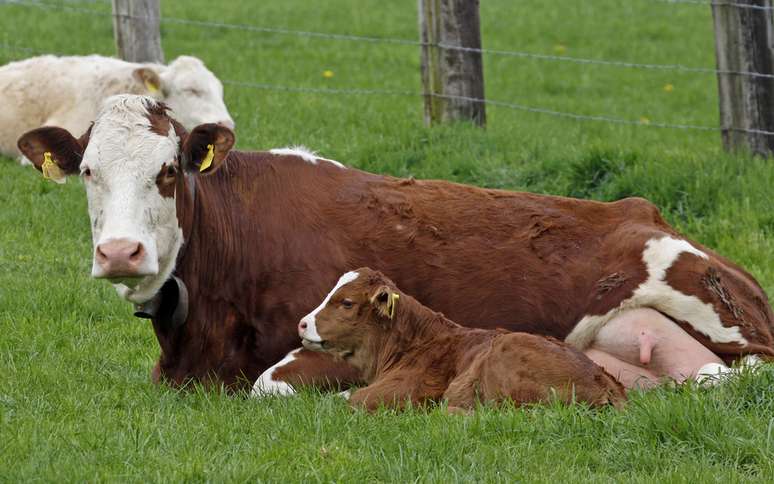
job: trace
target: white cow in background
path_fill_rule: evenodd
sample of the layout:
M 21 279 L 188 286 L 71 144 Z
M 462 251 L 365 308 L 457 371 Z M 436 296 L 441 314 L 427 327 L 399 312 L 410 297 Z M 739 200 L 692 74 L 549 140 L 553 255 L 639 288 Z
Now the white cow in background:
M 174 117 L 189 130 L 202 123 L 219 123 L 232 129 L 235 125 L 224 103 L 222 84 L 200 59 L 189 56 L 180 56 L 168 65 L 132 63 L 113 58 L 94 55 L 62 57 L 46 55 L 10 63 L 0 68 L 0 154 L 14 157 L 20 154 L 16 146 L 18 138 L 27 131 L 42 126 L 58 126 L 78 135 L 83 134 L 95 118 L 103 100 L 112 95 L 126 93 L 147 95 L 165 103 L 171 110 Z

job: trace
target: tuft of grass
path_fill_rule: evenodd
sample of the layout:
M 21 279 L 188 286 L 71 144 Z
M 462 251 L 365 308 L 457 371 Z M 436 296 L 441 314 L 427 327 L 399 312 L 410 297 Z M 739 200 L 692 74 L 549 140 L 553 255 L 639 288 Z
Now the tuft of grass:
M 150 385 L 149 374 L 159 350 L 148 322 L 136 320 L 107 284 L 89 279 L 91 244 L 84 192 L 77 179 L 59 187 L 9 160 L 0 160 L 0 369 L 0 481 L 392 481 L 483 481 L 488 482 L 625 481 L 629 482 L 766 481 L 774 474 L 774 369 L 770 366 L 709 390 L 688 385 L 635 394 L 622 412 L 547 404 L 526 409 L 482 407 L 471 417 L 446 415 L 444 407 L 369 415 L 349 409 L 340 398 L 304 390 L 298 398 L 256 400 L 195 388 L 185 393 Z M 249 89 L 226 84 L 226 100 L 237 123 L 238 148 L 255 150 L 300 143 L 353 167 L 399 176 L 444 179 L 490 187 L 610 200 L 634 195 L 651 199 L 677 229 L 749 268 L 769 294 L 774 293 L 774 171 L 770 161 L 721 153 L 719 134 L 576 121 L 490 106 L 486 130 L 463 124 L 424 128 L 420 98 L 321 94 Z M 481 4 L 483 45 L 488 48 L 640 62 L 712 66 L 712 22 L 709 8 L 644 1 L 553 2 L 492 0 Z M 419 51 L 410 46 L 357 43 L 166 23 L 161 30 L 168 60 L 185 53 L 200 56 L 221 79 L 291 86 L 419 90 Z M 487 97 L 562 111 L 715 126 L 718 122 L 715 76 L 671 71 L 650 71 L 486 55 L 484 59 Z M 333 0 L 312 5 L 302 0 L 211 2 L 162 2 L 164 16 L 315 31 L 416 39 L 416 2 Z M 51 52 L 113 54 L 111 18 L 5 4 L 0 6 L 1 42 Z M 24 57 L 26 53 L 0 47 L 1 63 Z M 109 11 L 109 3 L 75 1 L 66 4 Z

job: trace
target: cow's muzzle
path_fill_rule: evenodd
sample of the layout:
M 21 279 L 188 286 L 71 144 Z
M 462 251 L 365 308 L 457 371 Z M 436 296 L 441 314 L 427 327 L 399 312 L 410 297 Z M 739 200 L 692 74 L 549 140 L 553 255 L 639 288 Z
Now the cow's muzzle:
M 119 280 L 137 278 L 155 274 L 156 272 L 149 263 L 147 251 L 141 242 L 124 238 L 112 239 L 97 245 L 95 249 L 95 270 L 93 274 L 94 278 L 107 278 L 114 281 Z

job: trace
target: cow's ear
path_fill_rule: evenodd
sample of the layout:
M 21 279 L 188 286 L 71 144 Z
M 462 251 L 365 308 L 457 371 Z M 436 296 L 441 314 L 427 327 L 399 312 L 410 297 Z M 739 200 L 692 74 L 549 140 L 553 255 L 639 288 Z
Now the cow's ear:
M 17 143 L 19 149 L 45 177 L 59 183 L 64 183 L 65 176 L 79 173 L 79 168 L 88 139 L 88 132 L 80 140 L 73 137 L 67 130 L 57 127 L 41 127 L 28 132 L 21 136 Z
M 133 75 L 136 80 L 142 84 L 147 92 L 152 95 L 157 93 L 162 90 L 162 84 L 161 79 L 157 72 L 150 68 L 142 67 L 143 68 L 138 68 L 133 71 Z
M 380 315 L 392 320 L 394 318 L 398 301 L 400 297 L 398 293 L 386 285 L 381 285 L 372 294 L 370 298 L 370 302 Z
M 217 170 L 225 159 L 235 141 L 235 135 L 229 128 L 213 123 L 198 125 L 190 132 L 183 143 L 182 153 L 183 167 L 187 172 L 208 174 Z

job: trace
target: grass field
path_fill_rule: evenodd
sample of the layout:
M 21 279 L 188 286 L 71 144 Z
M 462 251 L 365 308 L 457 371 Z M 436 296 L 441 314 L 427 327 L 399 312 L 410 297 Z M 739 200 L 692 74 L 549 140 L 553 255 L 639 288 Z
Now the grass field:
M 623 412 L 547 406 L 523 410 L 483 410 L 470 417 L 448 416 L 440 409 L 369 415 L 351 411 L 336 397 L 305 392 L 300 398 L 257 401 L 205 391 L 182 393 L 150 384 L 149 373 L 159 350 L 149 325 L 131 316 L 131 308 L 105 283 L 89 279 L 91 244 L 85 197 L 79 181 L 57 186 L 8 160 L 0 160 L 0 473 L 0 481 L 396 481 L 497 481 L 770 482 L 774 473 L 774 367 L 711 390 L 686 386 L 636 394 Z M 770 162 L 722 153 L 719 134 L 577 121 L 490 106 L 486 131 L 463 125 L 426 129 L 422 124 L 420 99 L 406 96 L 326 95 L 226 86 L 226 99 L 238 126 L 238 145 L 245 150 L 303 144 L 352 166 L 392 175 L 441 178 L 487 186 L 610 200 L 632 195 L 648 197 L 681 231 L 745 265 L 774 295 L 774 166 Z M 481 6 L 484 47 L 541 53 L 711 67 L 714 61 L 710 7 L 639 0 L 554 0 L 487 0 Z M 292 86 L 419 90 L 419 55 L 417 47 L 342 41 L 164 23 L 163 42 L 168 59 L 184 53 L 198 55 L 221 79 Z M 659 122 L 717 125 L 716 80 L 709 74 L 651 71 L 491 56 L 484 57 L 487 97 L 557 110 Z M 164 16 L 304 30 L 416 39 L 416 2 L 366 0 L 162 1 Z M 110 17 L 0 3 L 0 64 L 29 55 L 17 47 L 57 53 L 113 53 Z M 109 2 L 71 2 L 65 4 L 109 11 Z

